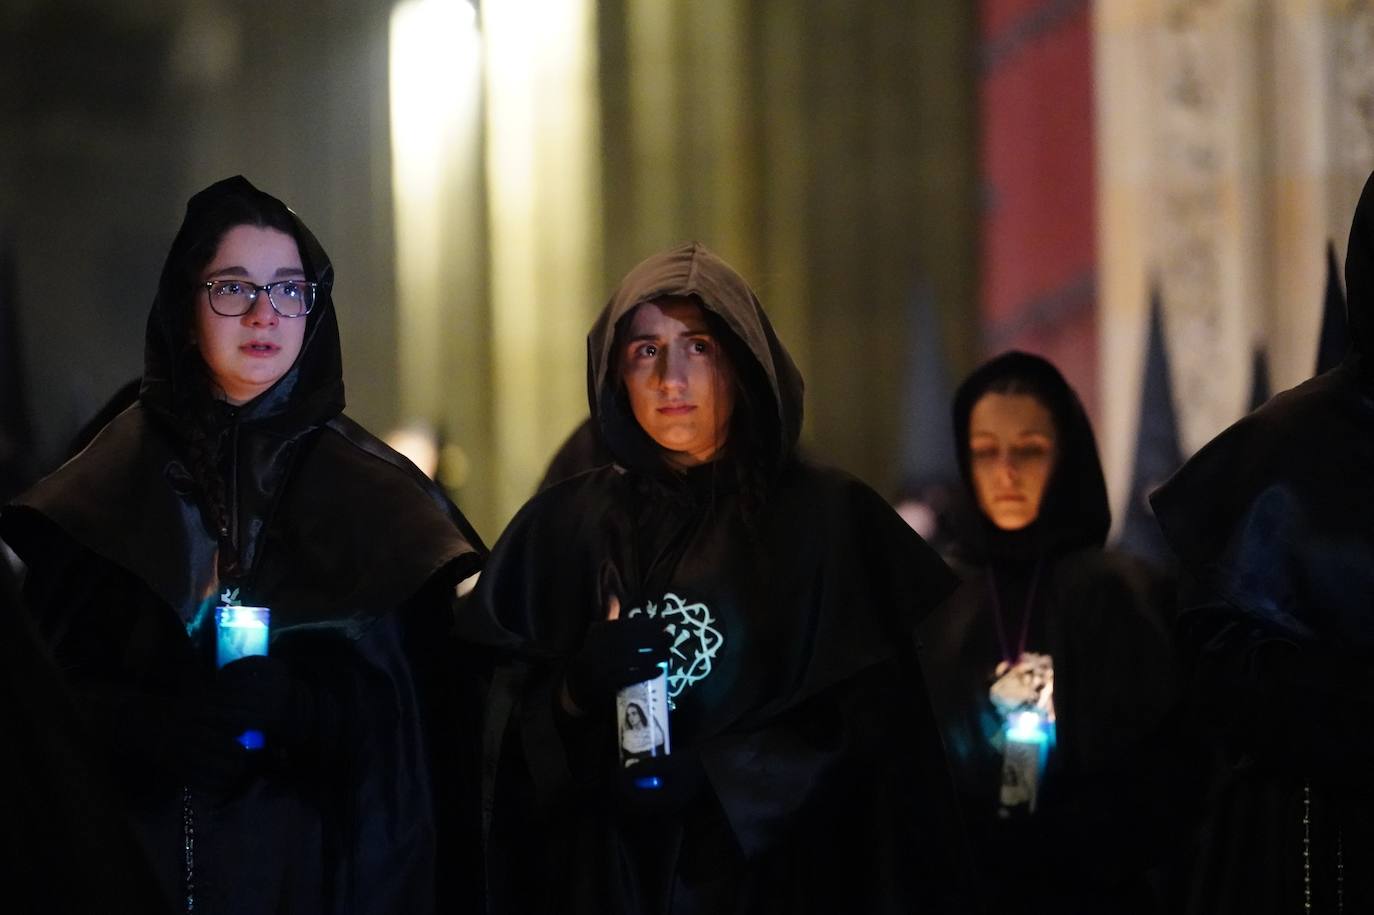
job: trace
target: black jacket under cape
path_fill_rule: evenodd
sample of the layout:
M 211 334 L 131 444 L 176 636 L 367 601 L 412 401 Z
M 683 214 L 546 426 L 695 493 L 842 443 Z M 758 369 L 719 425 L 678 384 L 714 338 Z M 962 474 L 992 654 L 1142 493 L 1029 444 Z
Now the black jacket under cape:
M 801 418 L 802 380 L 750 290 L 730 268 L 699 245 L 688 245 L 648 259 L 627 277 L 589 335 L 589 388 L 594 418 L 618 463 L 552 485 L 521 509 L 494 549 L 463 625 L 471 638 L 501 648 L 508 660 L 497 675 L 488 729 L 489 885 L 493 913 L 942 912 L 965 875 L 966 860 L 942 753 L 912 648 L 915 624 L 954 584 L 945 565 L 870 488 L 843 474 L 806 465 L 792 457 Z M 748 390 L 748 422 L 767 461 L 770 484 L 761 510 L 728 457 L 683 473 L 671 472 L 633 419 L 616 376 L 615 327 L 638 304 L 663 296 L 691 296 L 701 303 Z M 670 671 L 672 754 L 699 763 L 706 786 L 678 811 L 655 816 L 617 807 L 613 790 L 619 765 L 612 707 L 572 724 L 555 709 L 564 666 L 591 624 L 604 617 L 609 588 L 623 598 L 622 616 L 645 610 L 676 621 L 678 637 Z
M 212 608 L 220 587 L 238 587 L 240 603 L 271 607 L 271 653 L 340 713 L 314 754 L 294 759 L 269 752 L 247 781 L 227 793 L 193 793 L 195 912 L 424 912 L 432 908 L 435 890 L 435 805 L 429 754 L 446 745 L 421 724 L 435 697 L 426 688 L 438 665 L 419 647 L 447 631 L 454 584 L 479 566 L 483 545 L 455 507 L 415 468 L 342 414 L 343 390 L 338 330 L 330 293 L 334 272 L 321 246 L 293 213 L 289 215 L 307 276 L 321 285 L 298 360 L 271 389 L 237 409 L 217 405 L 215 430 L 230 524 L 222 533 L 204 517 L 173 406 L 178 386 L 192 383 L 187 274 L 193 254 L 223 228 L 223 214 L 245 198 L 289 214 L 281 203 L 234 177 L 193 196 L 167 261 L 149 319 L 140 401 L 116 417 L 87 448 L 4 510 L 0 532 L 28 566 L 25 594 L 38 626 L 85 713 L 136 834 L 170 906 L 184 907 L 184 782 L 159 768 L 148 747 L 179 703 L 194 702 L 215 680 Z M 239 556 L 230 579 L 221 578 L 225 548 Z
M 1050 410 L 1056 430 L 1056 462 L 1034 523 L 1018 532 L 1001 531 L 979 511 L 977 527 L 965 533 L 956 561 L 965 581 L 948 602 L 921 625 L 922 660 L 958 789 L 988 910 L 1062 914 L 1166 912 L 1161 881 L 1170 847 L 1181 837 L 1176 742 L 1168 730 L 1176 697 L 1171 647 L 1161 611 L 1174 597 L 1147 567 L 1127 556 L 1102 549 L 1110 522 L 1106 490 L 1091 427 L 1077 397 L 1051 363 L 1028 354 L 1010 351 L 977 369 L 955 394 L 954 421 L 960 466 L 971 503 L 976 504 L 969 464 L 969 417 L 980 396 L 1013 379 L 1018 393 L 1030 392 Z M 1056 741 L 1049 752 L 1035 813 L 1003 816 L 999 797 L 1005 724 L 988 697 L 999 661 L 1014 662 L 1024 650 L 1053 658 Z
M 1346 259 L 1347 308 L 1353 346 L 1340 366 L 1271 399 L 1206 445 L 1151 499 L 1162 527 L 1191 581 L 1178 626 L 1190 666 L 1192 691 L 1217 740 L 1217 766 L 1188 912 L 1273 913 L 1301 911 L 1310 891 L 1313 912 L 1374 911 L 1374 793 L 1368 775 L 1374 752 L 1369 723 L 1374 715 L 1374 482 L 1374 285 L 1374 179 L 1371 175 L 1355 211 Z

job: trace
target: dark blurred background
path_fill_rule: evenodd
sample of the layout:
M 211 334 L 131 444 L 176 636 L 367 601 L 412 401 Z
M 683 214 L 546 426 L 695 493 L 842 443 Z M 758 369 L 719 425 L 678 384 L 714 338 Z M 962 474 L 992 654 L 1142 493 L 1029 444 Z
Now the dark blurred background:
M 808 380 L 806 449 L 887 491 L 950 473 L 948 398 L 959 377 L 986 355 L 1015 345 L 1049 355 L 1062 366 L 1098 421 L 1117 505 L 1130 502 L 1152 291 L 1160 302 L 1183 453 L 1247 409 L 1254 351 L 1266 351 L 1270 386 L 1284 388 L 1311 373 L 1325 283 L 1327 238 L 1343 251 L 1345 226 L 1370 162 L 1374 43 L 1369 4 L 1227 4 L 1173 0 L 560 0 L 256 2 L 252 0 L 2 0 L 0 27 L 0 419 L 21 454 L 6 486 L 53 466 L 76 431 L 141 366 L 143 326 L 163 257 L 191 192 L 235 172 L 288 202 L 316 232 L 335 261 L 350 414 L 379 434 L 420 421 L 440 437 L 440 474 L 489 540 L 531 491 L 556 447 L 586 414 L 583 334 L 614 284 L 641 257 L 681 240 L 701 239 L 751 279 Z

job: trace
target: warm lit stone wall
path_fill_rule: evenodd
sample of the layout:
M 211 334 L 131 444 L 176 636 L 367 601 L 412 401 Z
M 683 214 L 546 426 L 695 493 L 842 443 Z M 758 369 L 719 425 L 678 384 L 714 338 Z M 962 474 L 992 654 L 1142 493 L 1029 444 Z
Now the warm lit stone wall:
M 1097 113 L 1099 282 L 1103 446 L 1112 490 L 1119 498 L 1127 484 L 1136 422 L 1150 287 L 1155 282 L 1161 292 L 1184 452 L 1198 448 L 1247 409 L 1253 349 L 1265 348 L 1275 391 L 1309 378 L 1315 364 L 1328 237 L 1342 256 L 1355 201 L 1374 160 L 1374 4 L 1349 0 L 1099 0 L 1094 5 Z

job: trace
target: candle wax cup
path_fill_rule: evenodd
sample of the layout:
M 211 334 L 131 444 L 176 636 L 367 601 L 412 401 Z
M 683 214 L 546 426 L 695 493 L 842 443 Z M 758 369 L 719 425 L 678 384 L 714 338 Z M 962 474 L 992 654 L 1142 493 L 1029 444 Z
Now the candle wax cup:
M 268 608 L 227 605 L 216 608 L 217 636 L 217 666 L 221 667 L 242 658 L 252 656 L 264 656 L 268 654 L 270 612 Z
M 268 651 L 270 628 L 270 608 L 233 605 L 221 605 L 216 608 L 216 644 L 217 666 L 221 667 L 243 658 L 253 656 L 266 656 Z M 264 734 L 257 730 L 248 730 L 236 739 L 246 750 L 253 751 L 261 749 L 265 744 Z

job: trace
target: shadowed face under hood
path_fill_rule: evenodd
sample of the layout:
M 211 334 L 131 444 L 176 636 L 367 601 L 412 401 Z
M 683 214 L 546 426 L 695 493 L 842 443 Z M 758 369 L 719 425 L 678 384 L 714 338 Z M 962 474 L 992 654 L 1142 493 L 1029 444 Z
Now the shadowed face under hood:
M 588 385 L 591 414 L 611 452 L 620 464 L 647 472 L 659 472 L 665 467 L 659 448 L 638 424 L 630 410 L 620 377 L 620 356 L 615 347 L 618 326 L 639 305 L 656 299 L 690 297 L 703 307 L 717 332 L 726 335 L 720 342 L 729 355 L 745 397 L 736 396 L 736 411 L 744 401 L 765 434 L 765 462 L 776 469 L 792 456 L 801 429 L 803 402 L 803 380 L 793 361 L 777 337 L 754 292 L 731 267 L 699 243 L 691 243 L 654 255 L 640 263 L 628 274 L 601 313 L 588 336 Z
M 975 370 L 956 392 L 953 413 L 956 446 L 961 474 L 973 504 L 978 504 L 970 466 L 969 425 L 972 408 L 985 393 L 996 390 L 1033 396 L 1051 412 L 1057 437 L 1055 466 L 1045 489 L 1037 519 L 1024 529 L 1004 532 L 978 511 L 979 531 L 971 534 L 975 551 L 993 556 L 1016 556 L 1027 558 L 1088 546 L 1102 546 L 1110 526 L 1110 509 L 1103 475 L 1091 425 L 1079 399 L 1056 368 L 1044 358 L 1013 350 L 997 357 Z
M 259 190 L 240 175 L 219 181 L 196 194 L 188 202 L 185 217 L 167 256 L 148 320 L 145 341 L 145 366 L 140 398 L 145 407 L 163 419 L 172 419 L 177 396 L 185 386 L 204 384 L 208 376 L 194 344 L 194 297 L 198 292 L 199 272 L 213 255 L 223 233 L 234 225 L 254 222 L 256 214 L 266 214 L 272 228 L 286 228 L 296 241 L 307 278 L 319 284 L 316 301 L 309 316 L 301 351 L 291 368 L 267 391 L 238 410 L 240 423 L 270 421 L 275 426 L 305 428 L 314 426 L 341 412 L 344 404 L 341 351 L 338 328 L 332 300 L 333 268 L 327 255 L 311 231 L 279 200 Z

